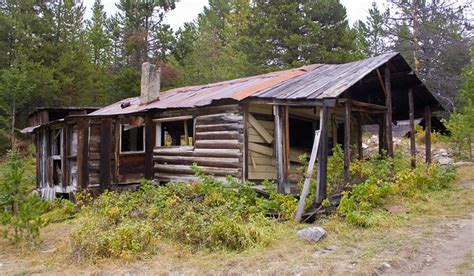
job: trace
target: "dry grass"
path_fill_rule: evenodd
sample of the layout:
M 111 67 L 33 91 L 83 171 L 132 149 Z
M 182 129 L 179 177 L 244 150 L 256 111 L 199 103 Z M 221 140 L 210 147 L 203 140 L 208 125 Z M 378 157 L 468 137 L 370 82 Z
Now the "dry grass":
M 392 203 L 404 205 L 408 212 L 403 214 L 390 216 L 383 225 L 367 229 L 357 228 L 346 224 L 335 215 L 316 222 L 328 231 L 328 236 L 322 243 L 312 244 L 298 240 L 295 235 L 295 230 L 307 226 L 290 223 L 282 224 L 272 244 L 265 248 L 257 248 L 238 253 L 223 251 L 217 252 L 193 251 L 188 248 L 163 241 L 156 245 L 155 255 L 141 255 L 138 260 L 127 261 L 114 259 L 99 260 L 95 263 L 77 263 L 71 258 L 68 235 L 75 226 L 75 220 L 49 225 L 42 233 L 42 242 L 38 248 L 30 251 L 12 245 L 4 240 L 0 240 L 0 263 L 0 273 L 12 274 L 16 273 L 75 274 L 111 273 L 116 274 L 135 273 L 144 274 L 178 272 L 189 274 L 299 274 L 308 275 L 317 273 L 324 274 L 343 274 L 348 271 L 358 274 L 370 274 L 382 270 L 382 264 L 386 262 L 396 269 L 415 262 L 407 261 L 416 259 L 435 235 L 445 230 L 441 226 L 454 219 L 468 216 L 474 212 L 474 188 L 465 186 L 458 186 L 452 190 L 428 193 L 414 202 L 403 199 Z M 458 168 L 458 181 L 463 183 L 474 178 L 474 166 Z M 457 268 L 467 272 L 472 267 L 467 267 L 472 258 L 472 253 L 466 257 L 466 262 Z

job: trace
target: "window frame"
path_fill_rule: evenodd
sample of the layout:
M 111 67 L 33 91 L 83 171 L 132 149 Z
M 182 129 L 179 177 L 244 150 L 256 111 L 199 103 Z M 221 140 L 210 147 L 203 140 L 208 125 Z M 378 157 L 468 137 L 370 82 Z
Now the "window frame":
M 145 141 L 146 143 L 145 136 L 146 138 L 145 133 L 146 129 L 145 124 L 136 127 L 138 128 L 142 127 L 143 135 L 143 150 L 139 151 L 122 151 L 122 137 L 123 127 L 128 126 L 130 126 L 130 124 L 126 124 L 122 123 L 120 125 L 120 134 L 119 141 L 120 139 L 119 146 L 119 154 L 123 155 L 134 154 L 138 154 L 145 153 L 146 146 Z
M 183 116 L 171 117 L 152 119 L 155 124 L 155 135 L 156 133 L 155 139 L 155 143 L 154 147 L 167 148 L 194 148 L 195 138 L 195 117 L 191 115 L 187 115 Z M 183 123 L 183 131 L 185 127 L 184 124 L 185 121 L 188 121 L 188 123 L 192 123 L 192 135 L 193 141 L 192 145 L 183 145 L 185 146 L 179 145 L 167 146 L 163 145 L 162 146 L 163 142 L 161 138 L 162 134 L 162 123 L 171 122 L 178 122 L 180 121 L 184 122 Z

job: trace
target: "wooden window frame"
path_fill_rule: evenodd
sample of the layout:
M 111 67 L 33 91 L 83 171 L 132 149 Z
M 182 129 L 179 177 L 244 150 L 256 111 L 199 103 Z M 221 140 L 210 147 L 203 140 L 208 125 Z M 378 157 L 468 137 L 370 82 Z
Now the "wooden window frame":
M 155 143 L 154 147 L 167 148 L 189 148 L 193 149 L 194 148 L 195 138 L 195 117 L 191 115 L 187 115 L 185 116 L 169 117 L 165 118 L 161 118 L 153 119 L 153 122 L 155 123 L 156 129 L 155 127 L 156 131 Z M 162 123 L 167 122 L 176 122 L 178 121 L 183 121 L 183 130 L 185 127 L 184 122 L 187 121 L 192 123 L 193 125 L 192 133 L 193 141 L 193 145 L 186 145 L 182 146 L 180 145 L 168 146 L 162 145 L 163 142 L 161 138 L 162 134 Z M 189 144 L 189 139 L 188 142 Z
M 124 126 L 130 126 L 130 124 L 120 124 L 119 147 L 119 154 L 123 155 L 136 154 L 140 154 L 145 153 L 146 145 L 146 141 L 145 137 L 146 133 L 145 130 L 145 124 L 141 125 L 142 126 L 137 126 L 139 129 L 139 127 L 143 127 L 142 132 L 143 130 L 143 150 L 139 151 L 122 151 L 122 131 Z

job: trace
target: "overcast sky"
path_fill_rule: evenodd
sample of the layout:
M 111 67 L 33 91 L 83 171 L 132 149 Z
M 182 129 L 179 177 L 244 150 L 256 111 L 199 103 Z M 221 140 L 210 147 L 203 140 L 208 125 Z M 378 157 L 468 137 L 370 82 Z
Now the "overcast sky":
M 208 0 L 181 0 L 175 4 L 177 8 L 167 13 L 165 20 L 165 22 L 171 25 L 174 30 L 176 30 L 186 22 L 193 21 L 202 10 L 204 6 L 208 4 Z M 351 24 L 360 19 L 365 19 L 368 13 L 368 9 L 369 9 L 373 0 L 341 0 L 341 2 L 346 8 L 349 20 Z M 108 16 L 115 13 L 117 11 L 115 4 L 119 0 L 102 0 L 106 12 Z M 86 18 L 89 18 L 91 13 L 90 8 L 92 7 L 94 0 L 83 0 L 87 8 L 86 13 Z M 385 0 L 377 0 L 377 4 L 379 2 L 381 7 Z

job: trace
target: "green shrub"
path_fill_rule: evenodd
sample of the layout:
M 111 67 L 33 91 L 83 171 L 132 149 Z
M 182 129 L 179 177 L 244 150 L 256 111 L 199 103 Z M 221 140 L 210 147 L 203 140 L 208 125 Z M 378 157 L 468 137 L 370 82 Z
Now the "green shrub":
M 7 162 L 1 166 L 0 171 L 0 223 L 6 227 L 3 230 L 3 236 L 15 242 L 19 242 L 25 240 L 32 244 L 36 242 L 39 236 L 40 229 L 48 223 L 40 216 L 47 210 L 48 204 L 44 201 L 36 194 L 31 192 L 34 186 L 34 175 L 28 166 L 31 165 L 31 160 L 22 156 L 16 151 L 9 151 L 7 158 Z
M 362 227 L 370 227 L 378 224 L 383 221 L 387 213 L 383 207 L 390 198 L 403 196 L 408 197 L 413 197 L 428 192 L 441 190 L 450 188 L 455 176 L 453 168 L 443 167 L 436 164 L 419 164 L 416 169 L 409 169 L 409 158 L 403 155 L 399 154 L 393 158 L 376 158 L 365 161 L 354 161 L 351 171 L 353 178 L 362 179 L 362 182 L 353 186 L 351 191 L 344 192 L 339 207 L 338 205 L 337 213 L 344 218 L 347 223 Z
M 281 195 L 271 192 L 269 199 L 258 197 L 254 189 L 246 183 L 239 183 L 231 179 L 225 183 L 197 172 L 200 178 L 198 182 L 189 184 L 183 183 L 170 183 L 164 186 L 156 186 L 147 181 L 143 181 L 138 191 L 121 193 L 105 192 L 89 205 L 84 206 L 79 215 L 80 226 L 71 236 L 74 256 L 79 259 L 94 259 L 104 257 L 128 258 L 137 255 L 138 252 L 151 251 L 154 244 L 161 239 L 171 240 L 196 249 L 241 251 L 256 246 L 265 246 L 271 241 L 275 231 L 276 220 L 265 216 L 269 211 L 276 211 L 281 219 L 293 218 L 296 207 L 296 199 L 291 196 Z

